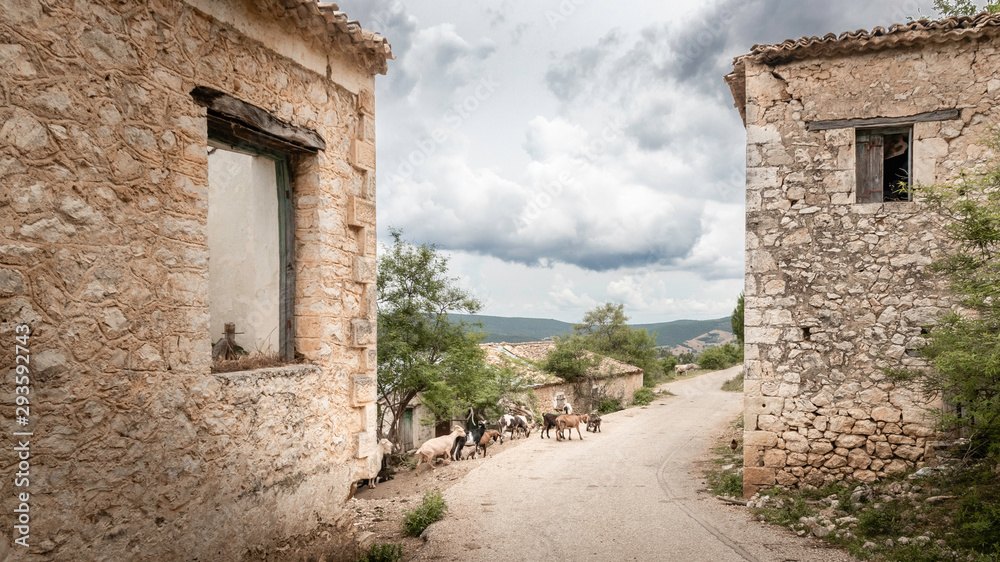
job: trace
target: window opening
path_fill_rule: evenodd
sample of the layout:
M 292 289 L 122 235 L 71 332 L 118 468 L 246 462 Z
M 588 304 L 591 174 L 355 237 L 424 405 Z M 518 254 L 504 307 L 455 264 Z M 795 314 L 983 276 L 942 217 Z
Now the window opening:
M 287 159 L 276 153 L 254 153 L 244 149 L 238 149 L 211 139 L 208 157 L 209 202 L 208 207 L 209 297 L 210 331 L 213 341 L 227 333 L 226 324 L 235 328 L 236 352 L 241 355 L 254 354 L 284 358 L 284 332 L 281 328 L 283 317 L 281 306 L 283 298 L 282 276 L 283 235 L 281 218 L 284 192 L 288 189 Z
M 211 257 L 214 246 L 234 248 L 233 253 L 222 252 L 209 259 L 210 309 L 227 298 L 233 301 L 228 312 L 217 313 L 237 317 L 224 321 L 221 329 L 217 319 L 211 319 L 213 341 L 234 341 L 246 351 L 274 351 L 277 361 L 294 362 L 295 230 L 290 160 L 310 157 L 327 147 L 324 139 L 315 131 L 280 121 L 264 110 L 214 89 L 198 86 L 191 91 L 193 102 L 206 108 L 209 148 L 209 215 L 210 231 L 208 244 Z M 212 286 L 217 282 L 230 284 L 229 294 L 223 296 Z M 253 235 L 247 233 L 247 224 L 253 227 Z M 245 278 L 243 286 L 233 279 Z M 232 324 L 231 329 L 225 330 L 224 323 Z
M 856 129 L 856 147 L 857 203 L 865 203 L 899 201 L 912 201 L 912 193 L 910 189 L 912 182 L 912 127 L 898 127 L 886 129 Z
M 555 409 L 558 410 L 562 409 L 565 405 L 566 401 L 565 395 L 561 393 L 555 395 L 554 400 L 555 405 Z

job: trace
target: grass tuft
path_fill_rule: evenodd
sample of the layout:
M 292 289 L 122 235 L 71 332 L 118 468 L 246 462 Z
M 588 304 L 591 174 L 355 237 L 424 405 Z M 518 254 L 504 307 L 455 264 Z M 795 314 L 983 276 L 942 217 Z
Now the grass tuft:
M 425 493 L 421 505 L 405 513 L 403 524 L 405 532 L 411 536 L 417 537 L 431 524 L 442 519 L 447 509 L 447 507 L 439 490 L 431 490 Z
M 402 559 L 404 552 L 403 546 L 398 544 L 380 543 L 376 543 L 371 546 L 367 553 L 358 558 L 357 562 L 397 562 Z

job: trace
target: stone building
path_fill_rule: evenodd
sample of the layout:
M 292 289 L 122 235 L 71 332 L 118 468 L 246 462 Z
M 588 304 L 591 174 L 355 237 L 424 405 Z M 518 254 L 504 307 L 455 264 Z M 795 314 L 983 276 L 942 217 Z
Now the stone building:
M 4 366 L 0 466 L 0 560 L 146 560 L 353 559 L 354 529 L 344 505 L 355 480 L 374 474 L 381 460 L 375 441 L 375 302 L 374 76 L 386 72 L 389 44 L 348 19 L 334 4 L 303 0 L 83 0 L 70 5 L 32 0 L 0 0 L 0 362 Z M 226 324 L 233 324 L 237 346 L 269 353 L 284 366 L 226 373 L 213 373 L 213 346 Z
M 941 405 L 940 397 L 922 397 L 886 382 L 884 366 L 920 366 L 915 350 L 922 334 L 951 305 L 944 282 L 928 272 L 928 265 L 946 242 L 939 217 L 905 186 L 946 181 L 992 156 L 984 140 L 1000 115 L 1000 39 L 1000 16 L 986 15 L 917 21 L 884 29 L 807 38 L 754 48 L 734 61 L 734 72 L 726 77 L 747 130 L 745 475 L 744 494 L 772 485 L 793 486 L 849 479 L 866 482 L 924 463 L 933 434 L 926 408 Z
M 480 344 L 486 352 L 486 362 L 499 368 L 508 367 L 528 380 L 528 387 L 542 413 L 560 409 L 567 403 L 571 404 L 575 413 L 597 410 L 596 400 L 603 397 L 619 400 L 623 406 L 630 405 L 634 399 L 634 392 L 643 386 L 643 369 L 605 356 L 600 356 L 600 361 L 590 373 L 591 380 L 587 382 L 567 382 L 562 378 L 543 371 L 536 366 L 546 359 L 549 352 L 555 348 L 555 342 L 528 342 L 524 343 L 498 343 Z M 597 356 L 588 351 L 588 355 Z
M 635 390 L 643 386 L 643 369 L 602 355 L 600 362 L 592 371 L 590 380 L 571 383 L 559 377 L 544 371 L 537 366 L 556 345 L 552 342 L 529 342 L 525 343 L 491 343 L 479 344 L 485 353 L 485 363 L 498 368 L 511 368 L 526 384 L 528 391 L 512 399 L 517 407 L 529 411 L 536 407 L 541 414 L 561 409 L 567 403 L 572 405 L 575 413 L 595 411 L 595 397 L 606 397 L 619 400 L 624 407 L 633 403 Z M 419 395 L 405 411 L 400 430 L 400 443 L 403 451 L 411 451 L 430 439 L 450 433 L 454 425 L 466 425 L 467 419 L 439 420 L 431 409 L 421 403 Z M 382 434 L 388 434 L 387 429 L 395 423 L 392 414 L 386 409 Z M 489 420 L 494 428 L 497 420 Z

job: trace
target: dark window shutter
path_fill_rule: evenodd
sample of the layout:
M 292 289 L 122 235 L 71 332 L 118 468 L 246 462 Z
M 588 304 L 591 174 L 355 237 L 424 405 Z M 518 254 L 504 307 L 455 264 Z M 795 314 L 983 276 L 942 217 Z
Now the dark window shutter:
M 859 138 L 856 145 L 856 153 L 857 203 L 883 202 L 884 149 L 884 137 L 874 135 L 864 140 Z

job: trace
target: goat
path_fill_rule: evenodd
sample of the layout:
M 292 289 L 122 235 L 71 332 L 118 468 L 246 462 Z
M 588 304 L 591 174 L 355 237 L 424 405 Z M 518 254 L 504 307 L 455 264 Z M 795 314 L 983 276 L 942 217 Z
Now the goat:
M 461 460 L 462 452 L 463 447 L 473 446 L 477 445 L 482 436 L 487 431 L 487 426 L 485 421 L 481 421 L 479 425 L 475 426 L 468 430 L 465 440 L 457 439 L 452 449 L 452 460 Z
M 466 434 L 464 430 L 459 426 L 455 426 L 450 434 L 434 438 L 429 440 L 419 447 L 416 453 L 417 461 L 414 471 L 418 470 L 421 463 L 425 462 L 434 470 L 433 462 L 435 458 L 441 456 L 445 458 L 446 464 L 450 463 L 450 455 L 456 440 L 460 438 L 464 441 Z
M 487 448 L 488 444 L 492 441 L 496 441 L 501 438 L 500 432 L 497 430 L 487 430 L 482 436 L 476 446 L 476 450 L 477 454 L 480 447 L 482 447 L 484 459 L 487 455 Z
M 478 454 L 478 445 L 470 445 L 466 443 L 463 443 L 462 449 L 459 453 L 459 458 L 455 460 L 467 460 L 470 458 L 476 458 Z
M 698 369 L 698 364 L 681 364 L 675 366 L 675 374 L 681 374 Z
M 563 440 L 562 434 L 563 430 L 569 430 L 568 439 L 571 440 L 571 432 L 573 427 L 575 427 L 578 433 L 579 438 L 582 440 L 582 435 L 579 429 L 579 423 L 586 423 L 588 416 L 587 414 L 577 414 L 565 415 L 566 414 L 556 417 L 557 441 Z
M 573 409 L 571 405 L 567 401 L 561 409 L 566 415 L 570 415 L 573 413 Z
M 587 425 L 586 429 L 590 432 L 600 432 L 601 421 L 601 417 L 595 413 L 589 415 L 587 421 Z
M 531 429 L 529 426 L 527 420 L 524 416 L 520 415 L 514 416 L 512 432 L 512 439 L 515 432 L 522 434 L 526 439 L 530 434 Z
M 548 413 L 543 415 L 543 428 L 539 433 L 542 438 L 551 437 L 549 433 L 550 428 L 555 427 L 557 417 L 561 414 L 553 413 Z
M 374 489 L 377 483 L 386 481 L 392 479 L 391 472 L 388 467 L 388 460 L 393 448 L 392 442 L 387 439 L 381 439 L 378 444 L 382 452 L 381 468 L 375 477 L 361 480 L 357 482 L 356 487 L 361 487 L 367 485 L 370 489 Z
M 508 414 L 504 414 L 498 421 L 498 429 L 501 435 L 500 440 L 503 444 L 503 434 L 509 430 L 511 434 L 511 439 L 514 440 L 514 431 L 516 420 L 515 416 Z

